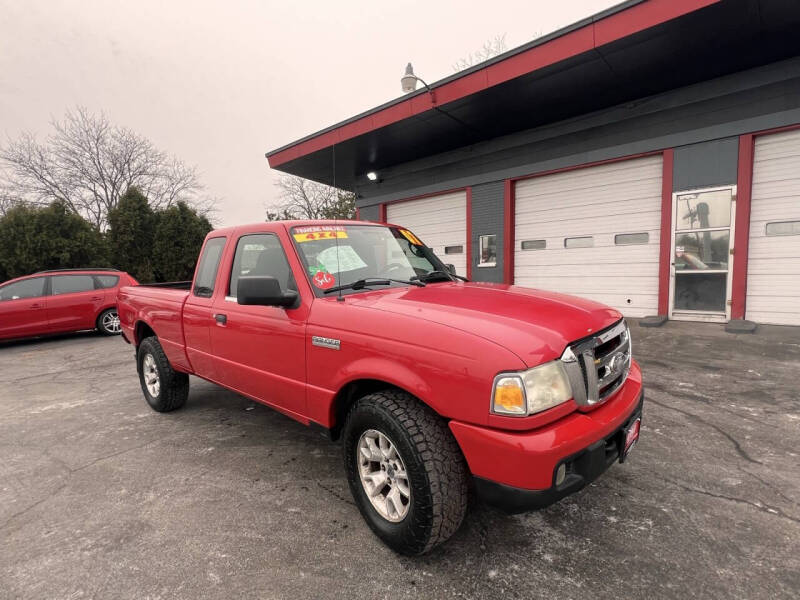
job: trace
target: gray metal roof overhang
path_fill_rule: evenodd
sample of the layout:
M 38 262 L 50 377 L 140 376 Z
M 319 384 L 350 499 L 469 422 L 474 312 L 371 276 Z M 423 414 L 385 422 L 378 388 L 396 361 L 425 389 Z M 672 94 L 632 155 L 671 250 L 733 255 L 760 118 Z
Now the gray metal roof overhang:
M 789 0 L 633 0 L 432 85 L 433 96 L 423 89 L 266 154 L 271 168 L 332 185 L 335 146 L 335 185 L 349 190 L 364 180 L 365 174 L 526 129 L 537 127 L 705 80 L 800 55 L 800 2 Z

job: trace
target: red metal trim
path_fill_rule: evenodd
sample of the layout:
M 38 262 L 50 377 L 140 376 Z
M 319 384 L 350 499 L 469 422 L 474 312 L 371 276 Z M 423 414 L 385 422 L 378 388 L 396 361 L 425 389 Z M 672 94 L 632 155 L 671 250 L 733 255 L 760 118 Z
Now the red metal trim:
M 387 205 L 402 203 L 417 200 L 463 191 L 472 190 L 468 187 L 459 187 L 457 188 L 452 188 L 444 190 L 432 192 L 404 198 L 392 200 L 385 203 Z
M 472 224 L 471 220 L 472 214 L 472 188 L 467 186 L 466 191 L 466 270 L 466 275 L 467 279 L 472 279 Z
M 379 206 L 379 219 L 378 219 L 380 223 L 385 223 L 387 222 L 386 209 L 386 203 L 381 203 Z
M 465 242 L 466 246 L 466 277 L 471 280 L 472 266 L 472 247 L 471 236 L 472 232 L 471 221 L 471 215 L 472 187 L 460 187 L 446 190 L 438 191 L 390 201 L 380 205 L 381 209 L 381 223 L 388 223 L 386 207 L 391 204 L 397 204 L 417 200 L 439 196 L 463 191 L 466 195 L 466 208 L 465 212 L 466 218 L 466 238 Z
M 504 256 L 504 283 L 513 284 L 514 280 L 514 236 L 515 186 L 517 182 L 529 179 L 604 165 L 658 155 L 663 155 L 664 161 L 662 180 L 662 208 L 660 257 L 659 274 L 659 314 L 667 314 L 669 282 L 670 242 L 672 178 L 674 155 L 672 149 L 662 149 L 648 152 L 579 164 L 534 173 L 505 180 L 504 195 L 504 231 L 505 235 Z M 667 234 L 664 234 L 664 218 L 667 219 Z M 665 202 L 667 202 L 666 217 L 664 216 Z M 666 252 L 664 247 L 666 239 Z
M 779 133 L 800 129 L 800 123 L 789 125 L 758 131 L 748 134 L 754 137 L 760 137 L 765 135 L 769 135 Z
M 269 165 L 273 168 L 305 155 L 433 109 L 436 105 L 442 105 L 460 99 L 501 83 L 546 67 L 673 19 L 716 3 L 721 0 L 648 0 L 519 53 L 434 88 L 437 99 L 432 99 L 430 94 L 420 94 L 376 112 L 367 115 L 284 149 L 267 155 Z
M 594 44 L 596 48 L 617 40 L 627 37 L 651 27 L 717 3 L 720 0 L 669 0 L 661 1 L 649 0 L 594 23 Z
M 739 139 L 739 147 L 737 181 L 737 198 L 735 219 L 734 262 L 732 277 L 731 306 L 731 319 L 744 319 L 746 314 L 747 286 L 747 273 L 748 267 L 753 176 L 755 141 L 757 137 L 781 133 L 800 129 L 800 123 L 763 130 L 741 135 Z
M 515 227 L 515 191 L 514 180 L 508 178 L 504 183 L 504 237 L 503 260 L 503 279 L 505 284 L 513 285 L 514 281 Z
M 563 167 L 516 177 L 509 180 L 514 182 L 561 173 L 615 163 L 663 154 L 665 150 L 657 150 L 653 151 L 618 157 Z
M 734 261 L 732 277 L 731 319 L 744 319 L 746 304 L 747 272 L 749 243 L 754 151 L 754 134 L 746 134 L 739 137 L 738 172 L 737 177 L 737 196 L 735 217 L 734 252 Z
M 672 216 L 673 175 L 674 165 L 674 149 L 665 149 L 663 153 L 662 180 L 662 196 L 660 230 L 659 271 L 658 296 L 658 314 L 664 316 L 668 315 L 669 311 L 670 270 L 671 262 Z

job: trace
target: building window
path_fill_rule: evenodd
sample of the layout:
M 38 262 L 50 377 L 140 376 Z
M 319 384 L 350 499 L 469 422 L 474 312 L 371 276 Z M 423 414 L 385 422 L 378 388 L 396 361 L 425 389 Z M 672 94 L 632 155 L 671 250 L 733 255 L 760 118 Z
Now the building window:
M 582 237 L 565 238 L 564 243 L 564 248 L 582 248 L 593 247 L 593 236 L 585 236 Z
M 455 245 L 451 246 L 445 246 L 444 250 L 445 254 L 449 255 L 450 254 L 461 254 L 464 252 L 463 247 L 463 245 Z
M 492 234 L 493 235 L 481 235 L 479 238 L 479 260 L 478 267 L 495 267 L 497 263 L 497 248 L 496 235 Z
M 772 222 L 766 224 L 766 236 L 772 236 L 795 235 L 800 235 L 800 221 L 789 221 L 785 222 Z
M 543 240 L 526 240 L 521 242 L 521 250 L 537 250 L 546 249 L 546 240 L 542 239 Z
M 643 232 L 641 233 L 633 233 L 619 234 L 615 235 L 615 245 L 630 245 L 645 244 L 649 243 L 649 232 Z

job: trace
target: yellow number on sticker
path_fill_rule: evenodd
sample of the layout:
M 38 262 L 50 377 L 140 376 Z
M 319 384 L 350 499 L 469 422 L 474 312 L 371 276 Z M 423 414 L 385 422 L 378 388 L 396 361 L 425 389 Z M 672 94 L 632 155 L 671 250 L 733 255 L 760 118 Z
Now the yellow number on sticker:
M 317 231 L 319 232 L 297 233 L 292 234 L 297 242 L 304 242 L 340 238 L 338 239 L 348 238 L 346 231 Z
M 401 228 L 400 233 L 411 243 L 418 246 L 425 246 L 414 234 L 407 230 Z

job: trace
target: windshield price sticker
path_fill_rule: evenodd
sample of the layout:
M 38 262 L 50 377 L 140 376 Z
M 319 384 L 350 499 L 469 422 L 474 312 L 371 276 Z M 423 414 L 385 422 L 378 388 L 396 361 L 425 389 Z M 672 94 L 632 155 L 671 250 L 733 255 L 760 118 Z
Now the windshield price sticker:
M 328 272 L 323 270 L 319 270 L 312 278 L 313 285 L 318 288 L 324 290 L 331 288 L 335 282 L 335 278 Z
M 340 226 L 314 226 L 312 227 L 301 227 L 293 229 L 293 237 L 298 242 L 304 242 L 329 239 L 344 239 L 348 238 L 347 232 Z
M 331 246 L 320 252 L 317 256 L 317 260 L 328 272 L 345 272 L 365 268 L 368 266 L 350 245 L 342 245 L 338 246 Z
M 404 229 L 399 229 L 400 233 L 411 243 L 418 246 L 425 246 L 413 233 L 409 231 Z

